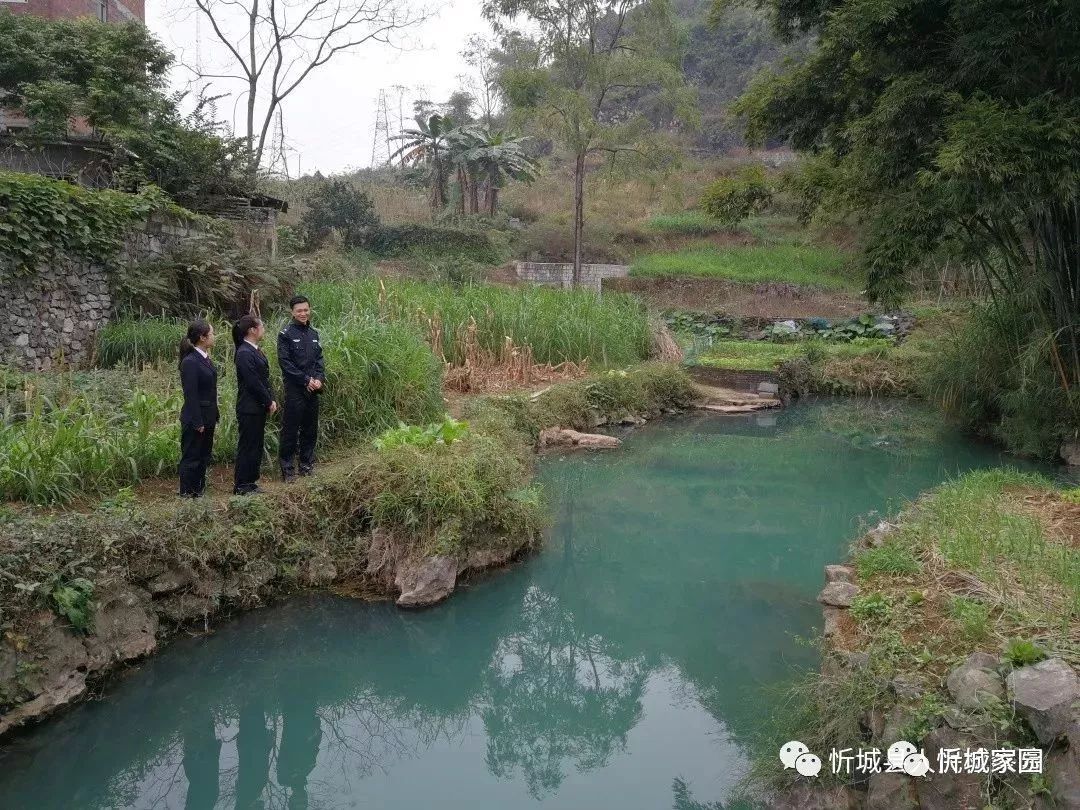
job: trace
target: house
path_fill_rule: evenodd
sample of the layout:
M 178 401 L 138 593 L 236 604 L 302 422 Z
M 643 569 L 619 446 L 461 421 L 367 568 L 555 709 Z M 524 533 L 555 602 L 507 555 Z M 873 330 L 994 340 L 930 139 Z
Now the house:
M 105 22 L 125 22 L 133 20 L 145 22 L 145 0 L 0 0 L 0 11 L 9 11 L 14 14 L 29 14 L 50 20 L 71 19 L 90 17 Z

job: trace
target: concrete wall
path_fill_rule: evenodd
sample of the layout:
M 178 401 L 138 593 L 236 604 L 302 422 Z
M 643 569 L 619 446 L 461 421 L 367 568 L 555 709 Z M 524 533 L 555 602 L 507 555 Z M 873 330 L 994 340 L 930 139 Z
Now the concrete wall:
M 518 281 L 548 286 L 572 287 L 573 277 L 573 263 L 556 263 L 522 262 L 513 263 Z M 581 270 L 581 286 L 601 293 L 603 280 L 610 278 L 622 278 L 628 276 L 629 268 L 624 265 L 596 264 L 583 264 Z
M 41 265 L 33 275 L 19 275 L 0 272 L 0 300 L 5 303 L 0 315 L 0 361 L 12 366 L 29 370 L 46 370 L 61 365 L 84 366 L 92 359 L 97 330 L 107 323 L 113 312 L 107 273 L 103 266 L 67 259 Z M 155 216 L 130 233 L 121 252 L 121 261 L 136 262 L 160 256 L 189 240 L 199 238 L 199 232 L 185 223 L 167 218 Z

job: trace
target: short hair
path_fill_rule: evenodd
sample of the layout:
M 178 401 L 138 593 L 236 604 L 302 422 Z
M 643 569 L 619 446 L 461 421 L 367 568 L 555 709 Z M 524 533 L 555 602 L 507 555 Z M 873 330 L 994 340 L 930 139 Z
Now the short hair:
M 296 295 L 288 301 L 290 310 L 299 304 L 304 303 L 310 303 L 308 298 L 302 295 Z

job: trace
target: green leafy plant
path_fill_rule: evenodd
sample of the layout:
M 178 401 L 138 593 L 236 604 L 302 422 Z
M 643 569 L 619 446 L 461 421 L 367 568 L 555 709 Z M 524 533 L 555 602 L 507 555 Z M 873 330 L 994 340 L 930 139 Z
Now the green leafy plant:
M 372 200 L 366 193 L 339 177 L 322 182 L 312 190 L 306 201 L 307 207 L 301 218 L 301 227 L 308 247 L 317 245 L 332 230 L 337 230 L 346 246 L 356 246 L 362 244 L 368 233 L 379 225 L 379 219 Z
M 455 420 L 447 414 L 442 422 L 422 426 L 399 423 L 398 427 L 385 431 L 372 442 L 377 450 L 389 450 L 404 446 L 426 448 L 438 445 L 448 446 L 461 439 L 468 433 L 469 427 L 468 422 Z
M 1009 640 L 1005 647 L 1005 657 L 1015 667 L 1029 666 L 1043 660 L 1047 657 L 1046 651 L 1028 639 L 1015 638 Z
M 66 618 L 77 631 L 86 632 L 91 629 L 91 602 L 94 591 L 94 585 L 90 580 L 80 577 L 69 580 L 58 579 L 53 586 L 49 595 L 55 609 L 58 614 Z

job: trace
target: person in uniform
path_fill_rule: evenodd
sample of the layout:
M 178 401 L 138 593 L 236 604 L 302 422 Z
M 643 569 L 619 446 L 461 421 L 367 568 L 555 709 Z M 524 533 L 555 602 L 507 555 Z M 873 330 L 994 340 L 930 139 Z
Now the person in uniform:
M 270 380 L 269 362 L 258 345 L 265 332 L 264 322 L 252 315 L 244 315 L 233 325 L 233 338 L 236 349 L 234 358 L 237 374 L 237 389 L 236 412 L 239 435 L 234 476 L 234 493 L 238 495 L 258 494 L 262 491 L 257 485 L 263 453 L 266 418 L 277 411 Z
M 325 377 L 323 354 L 318 332 L 310 324 L 311 312 L 309 300 L 303 296 L 295 296 L 289 303 L 293 320 L 278 335 L 277 350 L 284 386 L 284 408 L 280 441 L 280 463 L 282 475 L 286 482 L 294 481 L 298 470 L 294 465 L 298 454 L 299 460 L 299 474 L 304 476 L 313 474 L 315 462 L 315 447 L 318 429 L 319 396 L 324 389 Z
M 214 432 L 219 417 L 217 391 L 217 369 L 208 356 L 216 338 L 211 324 L 203 320 L 197 320 L 189 324 L 185 337 L 181 340 L 179 369 L 184 402 L 180 413 L 181 431 L 181 457 L 179 465 L 180 497 L 201 497 L 206 487 L 206 474 L 212 452 Z

